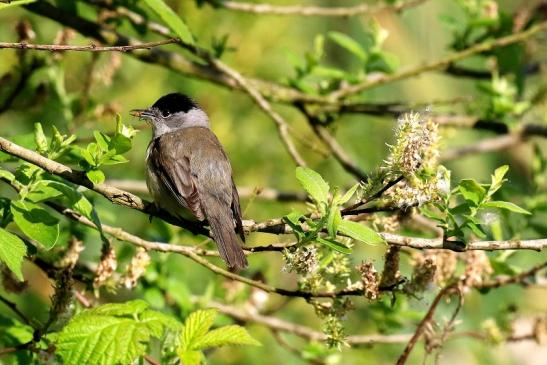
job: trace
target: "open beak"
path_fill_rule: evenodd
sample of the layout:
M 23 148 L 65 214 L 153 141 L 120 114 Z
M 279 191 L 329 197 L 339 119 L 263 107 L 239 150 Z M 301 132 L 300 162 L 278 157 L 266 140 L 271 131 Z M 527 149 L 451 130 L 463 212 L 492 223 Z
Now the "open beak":
M 137 117 L 141 119 L 150 119 L 154 117 L 155 115 L 154 111 L 149 109 L 134 109 L 130 111 L 130 115 Z

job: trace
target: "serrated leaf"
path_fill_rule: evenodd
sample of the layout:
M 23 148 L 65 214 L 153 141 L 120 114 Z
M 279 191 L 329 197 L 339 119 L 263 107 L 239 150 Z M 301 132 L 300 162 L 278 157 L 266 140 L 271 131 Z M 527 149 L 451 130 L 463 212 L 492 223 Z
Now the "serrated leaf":
M 328 37 L 332 40 L 337 44 L 348 51 L 354 55 L 362 61 L 366 61 L 367 57 L 367 54 L 363 47 L 355 40 L 347 35 L 336 31 L 332 31 L 328 33 Z
M 23 261 L 27 251 L 24 242 L 18 237 L 0 227 L 0 259 L 14 274 L 21 282 L 23 280 L 23 276 L 21 268 Z
M 148 303 L 143 300 L 134 300 L 129 302 L 121 303 L 110 303 L 102 305 L 98 307 L 92 308 L 86 311 L 86 313 L 95 315 L 112 316 L 139 315 L 149 308 Z
M 459 191 L 466 201 L 470 202 L 477 206 L 482 202 L 486 194 L 486 190 L 478 183 L 472 179 L 465 179 L 460 182 L 458 187 Z
M 85 310 L 73 317 L 56 338 L 52 337 L 56 347 L 56 352 L 63 359 L 63 363 L 69 365 L 93 365 L 97 364 L 104 365 L 127 364 L 133 363 L 137 358 L 145 353 L 150 337 L 160 337 L 163 333 L 162 327 L 167 327 L 166 323 L 169 322 L 164 314 L 146 309 L 148 305 L 144 301 L 139 300 L 123 303 L 108 304 L 96 308 Z
M 249 335 L 245 328 L 237 325 L 229 325 L 210 331 L 196 341 L 193 347 L 194 350 L 201 350 L 212 347 L 218 347 L 226 345 L 242 345 L 261 346 L 261 343 Z
M 183 42 L 190 45 L 194 45 L 194 41 L 190 31 L 185 23 L 170 7 L 166 5 L 164 1 L 160 0 L 143 0 L 173 31 L 181 40 Z
M 94 170 L 90 170 L 86 172 L 86 176 L 90 179 L 89 180 L 95 184 L 102 184 L 105 180 L 105 176 L 103 172 L 100 170 L 96 169 Z
M 139 356 L 143 355 L 146 349 L 144 342 L 149 341 L 149 333 L 132 318 L 92 315 L 86 314 L 73 318 L 60 334 L 56 342 L 56 353 L 63 359 L 63 363 L 67 365 L 94 365 L 99 364 L 103 365 L 130 364 Z
M 11 210 L 15 222 L 21 231 L 30 238 L 40 243 L 47 249 L 51 249 L 55 244 L 59 236 L 59 219 L 53 216 L 46 210 L 35 204 L 28 201 L 11 201 Z
M 181 348 L 186 349 L 193 349 L 194 343 L 196 341 L 207 333 L 217 315 L 217 311 L 213 309 L 209 309 L 205 310 L 199 310 L 192 313 L 187 317 L 184 323 L 184 328 L 181 335 Z
M 324 204 L 326 205 L 328 201 L 329 186 L 319 174 L 313 170 L 306 167 L 296 167 L 296 177 L 299 181 L 302 186 L 310 196 L 316 203 L 320 205 Z
M 340 242 L 336 241 L 337 240 L 327 238 L 317 237 L 316 240 L 317 242 L 326 246 L 332 249 L 341 253 L 348 254 L 349 254 L 353 251 L 351 249 Z
M 369 244 L 376 244 L 385 242 L 381 235 L 372 229 L 366 226 L 359 223 L 347 220 L 342 220 L 338 228 L 339 232 L 340 232 L 352 238 L 363 242 Z
M 198 365 L 202 363 L 204 359 L 204 355 L 201 351 L 187 350 L 183 350 L 179 349 L 177 349 L 177 354 L 181 360 L 183 365 Z
M 530 215 L 532 213 L 524 209 L 513 203 L 504 201 L 491 201 L 483 204 L 482 207 L 487 208 L 497 208 L 507 210 L 516 213 Z

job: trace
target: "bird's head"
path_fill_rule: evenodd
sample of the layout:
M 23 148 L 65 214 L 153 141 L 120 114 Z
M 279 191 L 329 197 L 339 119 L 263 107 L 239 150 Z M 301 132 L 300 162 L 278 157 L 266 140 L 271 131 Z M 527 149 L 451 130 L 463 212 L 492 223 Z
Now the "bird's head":
M 206 114 L 196 102 L 187 96 L 180 93 L 172 93 L 159 98 L 150 108 L 144 109 L 137 109 L 131 110 L 130 114 L 146 120 L 152 125 L 155 137 L 183 128 L 194 127 L 202 127 L 209 128 L 209 120 Z

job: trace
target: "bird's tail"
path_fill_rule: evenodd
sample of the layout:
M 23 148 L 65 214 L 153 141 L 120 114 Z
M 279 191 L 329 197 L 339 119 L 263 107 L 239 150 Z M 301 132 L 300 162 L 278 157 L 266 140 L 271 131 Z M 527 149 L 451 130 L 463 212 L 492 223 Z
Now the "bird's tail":
M 234 271 L 242 270 L 247 267 L 248 263 L 242 248 L 240 246 L 235 232 L 233 220 L 230 209 L 206 209 L 206 214 L 211 230 L 213 238 L 217 245 L 221 257 L 227 264 L 230 269 Z

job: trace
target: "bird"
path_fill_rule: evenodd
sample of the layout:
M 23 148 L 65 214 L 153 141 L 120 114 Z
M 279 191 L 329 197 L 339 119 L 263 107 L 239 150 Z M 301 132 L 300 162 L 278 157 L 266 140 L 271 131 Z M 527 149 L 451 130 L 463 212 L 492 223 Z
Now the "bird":
M 208 116 L 198 103 L 186 95 L 177 92 L 162 96 L 149 108 L 131 110 L 131 114 L 147 121 L 152 126 L 153 135 L 147 149 L 146 162 L 147 186 L 156 206 L 175 217 L 208 223 L 213 239 L 217 246 L 220 256 L 231 271 L 238 271 L 246 268 L 248 263 L 242 248 L 239 244 L 237 235 L 245 241 L 239 197 L 233 178 L 231 164 L 218 138 L 211 130 Z

